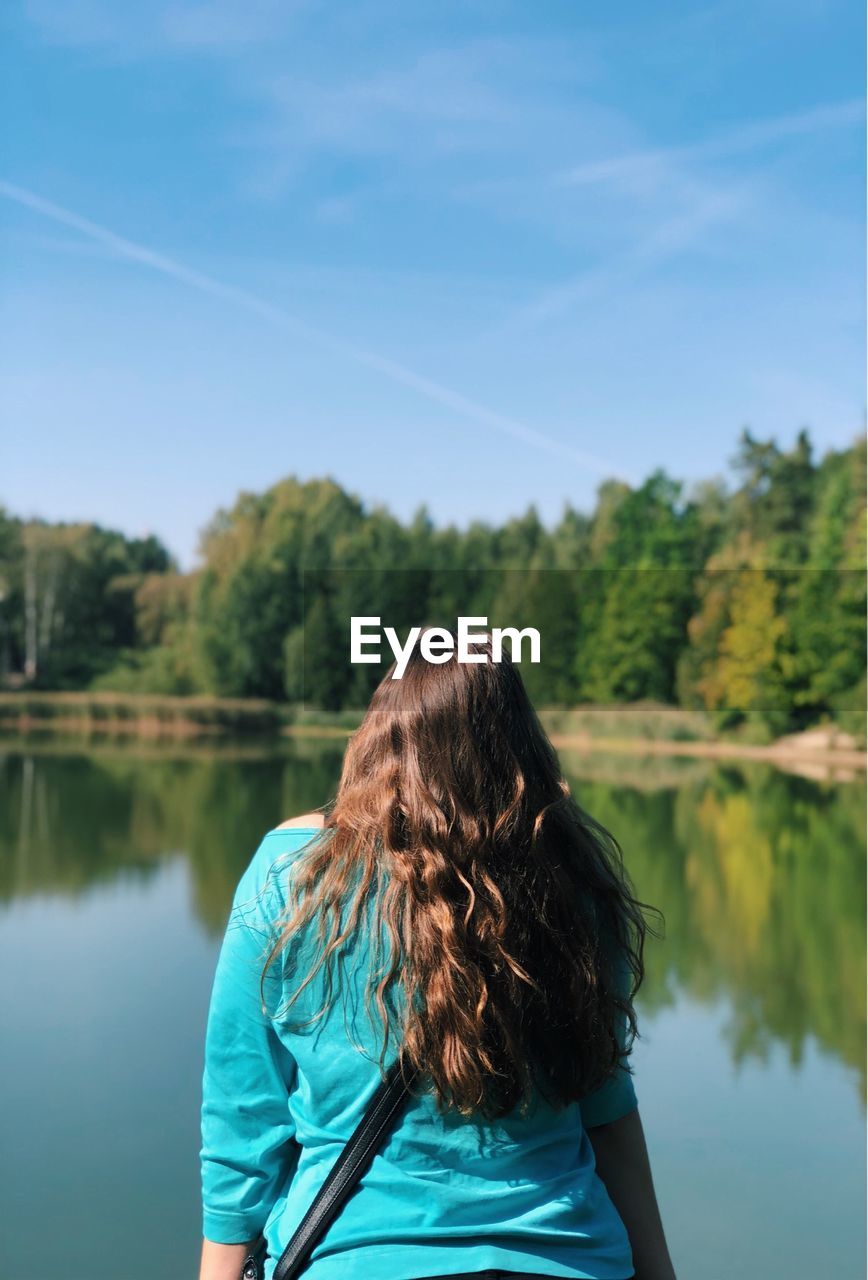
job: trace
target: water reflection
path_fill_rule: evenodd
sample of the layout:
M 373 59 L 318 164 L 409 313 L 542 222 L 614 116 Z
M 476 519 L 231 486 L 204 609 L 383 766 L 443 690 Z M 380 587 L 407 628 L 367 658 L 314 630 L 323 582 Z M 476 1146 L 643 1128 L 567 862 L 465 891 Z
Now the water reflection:
M 617 835 L 641 898 L 660 907 L 666 918 L 666 942 L 648 944 L 648 973 L 641 1004 L 649 1013 L 666 1007 L 683 993 L 709 1005 L 726 996 L 730 1012 L 726 1035 L 732 1061 L 767 1057 L 774 1045 L 784 1045 L 794 1066 L 799 1064 L 810 1038 L 864 1077 L 866 1028 L 864 1003 L 865 787 L 861 782 L 837 785 L 785 775 L 765 766 L 714 767 L 705 762 L 656 762 L 647 770 L 636 760 L 564 757 L 564 765 L 582 804 Z M 235 884 L 263 831 L 284 817 L 319 805 L 333 793 L 339 771 L 342 743 L 313 741 L 290 744 L 279 751 L 254 747 L 68 749 L 8 748 L 0 754 L 0 901 L 9 902 L 39 894 L 74 895 L 117 876 L 151 876 L 171 855 L 186 855 L 196 917 L 214 937 L 223 926 Z
M 197 916 L 211 933 L 222 931 L 235 885 L 264 831 L 287 816 L 319 806 L 334 791 L 342 756 L 341 743 L 302 743 L 279 753 L 265 748 L 148 749 L 112 746 L 87 752 L 74 748 L 60 755 L 55 747 L 42 753 L 10 751 L 0 755 L 0 788 L 5 799 L 0 811 L 0 902 L 44 892 L 74 894 L 123 872 L 149 875 L 165 858 L 183 851 L 189 859 Z
M 738 1064 L 748 1057 L 766 1060 L 774 1044 L 785 1045 L 792 1065 L 800 1064 L 810 1037 L 860 1074 L 865 1088 L 865 786 L 831 785 L 782 774 L 767 766 L 717 768 L 676 787 L 647 791 L 573 779 L 585 806 L 619 836 L 640 897 L 662 909 L 666 919 L 666 943 L 649 943 L 643 1008 L 663 1008 L 685 993 L 707 1004 L 726 996 L 731 1013 L 726 1033 L 731 1059 Z

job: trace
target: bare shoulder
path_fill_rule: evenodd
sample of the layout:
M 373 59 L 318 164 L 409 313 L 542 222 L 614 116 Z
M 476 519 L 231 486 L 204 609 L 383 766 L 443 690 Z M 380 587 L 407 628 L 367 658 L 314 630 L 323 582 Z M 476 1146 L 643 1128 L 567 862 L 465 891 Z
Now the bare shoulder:
M 312 829 L 322 829 L 324 822 L 324 817 L 321 813 L 314 812 L 295 817 L 287 820 L 279 825 L 278 830 L 295 828 Z

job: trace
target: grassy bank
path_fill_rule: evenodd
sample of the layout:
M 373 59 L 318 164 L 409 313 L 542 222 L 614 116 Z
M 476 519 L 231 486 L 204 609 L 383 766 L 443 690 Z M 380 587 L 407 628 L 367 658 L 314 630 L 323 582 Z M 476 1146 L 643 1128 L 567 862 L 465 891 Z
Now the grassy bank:
M 647 741 L 687 742 L 712 741 L 715 737 L 711 723 L 703 713 L 648 701 L 622 705 L 601 705 L 585 704 L 572 707 L 548 707 L 541 710 L 540 717 L 546 730 L 552 737 L 577 739 L 612 740 L 625 739 Z
M 121 736 L 131 735 L 152 738 L 226 734 L 231 735 L 266 734 L 279 732 L 286 720 L 285 710 L 277 704 L 263 700 L 204 697 L 175 697 L 94 692 L 74 692 L 56 693 L 0 693 L 0 729 L 21 733 L 50 733 Z
M 250 699 L 145 695 L 101 692 L 0 692 L 0 727 L 20 732 L 49 732 L 166 737 L 223 734 L 231 735 L 289 733 L 295 736 L 331 734 L 345 736 L 359 725 L 363 711 L 351 710 L 331 713 L 307 707 Z M 640 703 L 618 707 L 589 706 L 546 708 L 540 714 L 548 733 L 566 738 L 627 739 L 649 741 L 711 741 L 714 734 L 703 715 L 653 703 Z
M 0 693 L 0 732 L 20 736 L 71 736 L 89 740 L 140 738 L 154 741 L 205 738 L 307 737 L 345 739 L 360 723 L 362 711 L 329 712 L 263 700 L 207 697 L 171 697 L 100 692 L 39 693 Z M 559 751 L 658 756 L 764 760 L 784 766 L 793 761 L 817 762 L 824 768 L 864 769 L 867 762 L 863 744 L 831 731 L 791 736 L 778 742 L 760 743 L 715 735 L 710 721 L 701 713 L 649 702 L 617 706 L 543 707 L 540 718 Z

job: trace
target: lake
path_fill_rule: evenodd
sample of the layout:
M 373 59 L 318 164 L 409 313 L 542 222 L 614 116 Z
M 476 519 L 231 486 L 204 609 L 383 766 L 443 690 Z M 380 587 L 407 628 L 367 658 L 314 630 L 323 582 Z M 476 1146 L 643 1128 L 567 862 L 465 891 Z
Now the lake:
M 0 1201 L 5 1228 L 2 1273 L 31 1280 L 193 1280 L 199 1246 L 198 1113 L 204 1024 L 216 954 L 235 884 L 265 830 L 332 797 L 338 776 L 342 743 L 302 741 L 284 747 L 0 744 L 0 991 L 2 998 Z M 649 943 L 635 1062 L 636 1082 L 664 1217 L 680 1279 L 852 1280 L 865 1275 L 865 780 L 817 781 L 761 766 L 561 755 L 578 801 L 618 837 L 639 896 L 664 911 L 667 937 Z

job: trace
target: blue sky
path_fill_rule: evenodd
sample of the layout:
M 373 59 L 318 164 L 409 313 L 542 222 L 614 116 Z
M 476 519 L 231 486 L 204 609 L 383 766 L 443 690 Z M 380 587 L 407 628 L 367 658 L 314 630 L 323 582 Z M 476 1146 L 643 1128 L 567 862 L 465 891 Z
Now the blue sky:
M 604 476 L 640 480 L 658 465 L 688 481 L 726 472 L 742 424 L 787 443 L 806 424 L 819 450 L 846 445 L 865 425 L 863 7 L 850 0 L 722 0 L 718 3 L 519 3 L 275 0 L 119 4 L 114 0 L 11 0 L 1 19 L 4 68 L 0 225 L 4 237 L 2 327 L 3 460 L 0 499 L 21 515 L 97 520 L 135 534 L 155 532 L 190 566 L 202 524 L 241 489 L 262 489 L 284 475 L 325 475 L 406 517 L 423 501 L 438 521 L 499 520 L 534 503 L 552 521 L 567 501 L 588 508 Z

